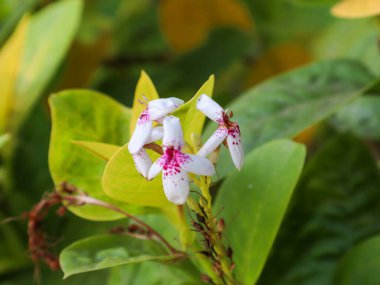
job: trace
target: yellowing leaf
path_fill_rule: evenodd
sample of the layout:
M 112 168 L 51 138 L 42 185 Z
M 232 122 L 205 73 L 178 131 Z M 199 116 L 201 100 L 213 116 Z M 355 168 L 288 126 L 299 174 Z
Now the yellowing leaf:
M 299 66 L 303 65 L 311 61 L 311 57 L 307 51 L 299 45 L 292 43 L 284 43 L 271 49 L 258 59 L 252 67 L 252 72 L 248 74 L 247 83 L 247 87 L 258 83 L 279 73 L 287 71 Z
M 161 27 L 172 48 L 178 52 L 185 52 L 194 48 L 201 44 L 207 37 L 209 33 L 214 27 L 223 26 L 231 26 L 247 31 L 254 26 L 248 10 L 241 1 L 237 0 L 163 0 L 158 3 L 160 3 L 159 8 Z
M 75 35 L 80 23 L 82 8 L 82 1 L 76 0 L 63 0 L 50 5 L 44 9 L 32 16 L 28 29 L 26 38 L 25 47 L 20 65 L 19 74 L 17 80 L 15 99 L 18 103 L 15 111 L 19 114 L 16 119 L 15 125 L 22 121 L 25 115 L 39 97 L 55 74 L 56 69 L 59 67 L 67 52 Z
M 15 81 L 16 83 L 18 69 L 20 64 L 20 60 L 24 45 L 27 27 L 29 24 L 29 16 L 25 16 L 20 22 L 17 27 L 14 33 L 6 43 L 0 52 L 0 134 L 6 131 L 8 119 L 12 111 L 14 103 Z
M 89 152 L 99 158 L 107 161 L 111 158 L 113 154 L 117 152 L 121 147 L 112 144 L 108 144 L 99 142 L 87 141 L 73 141 L 71 142 L 75 144 L 82 147 Z
M 380 14 L 380 0 L 343 0 L 335 5 L 331 10 L 331 12 L 334 16 L 342 18 L 359 18 L 366 17 L 375 16 Z
M 130 135 L 132 135 L 133 131 L 134 131 L 137 120 L 142 111 L 147 107 L 141 103 L 140 101 L 145 101 L 145 97 L 148 101 L 152 100 L 160 98 L 159 97 L 155 87 L 150 78 L 144 71 L 142 71 L 138 82 L 136 88 L 135 92 L 133 105 L 132 110 L 132 117 L 130 123 Z
M 166 198 L 163 191 L 161 178 L 160 175 L 151 181 L 148 181 L 140 175 L 137 171 L 130 153 L 126 144 L 118 151 L 114 154 L 107 164 L 104 171 L 102 181 L 103 189 L 107 195 L 117 200 L 125 202 L 132 205 L 159 207 L 170 207 L 172 204 Z M 154 162 L 159 156 L 158 154 L 148 150 L 149 155 Z
M 318 124 L 316 124 L 304 130 L 300 133 L 294 137 L 293 136 L 293 141 L 304 144 L 308 144 L 312 141 L 316 134 L 318 129 Z
M 203 127 L 205 120 L 205 115 L 196 108 L 197 101 L 200 95 L 205 94 L 212 97 L 214 85 L 214 75 L 211 75 L 208 79 L 197 92 L 194 97 L 176 110 L 173 115 L 180 118 L 182 125 L 184 133 L 184 138 L 187 143 L 191 144 L 192 140 L 191 139 L 192 133 L 196 134 L 200 136 L 202 133 Z

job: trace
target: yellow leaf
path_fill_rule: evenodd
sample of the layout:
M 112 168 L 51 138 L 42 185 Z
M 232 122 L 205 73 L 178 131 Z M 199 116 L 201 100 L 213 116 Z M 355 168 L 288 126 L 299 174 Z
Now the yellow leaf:
M 304 144 L 308 144 L 311 143 L 315 136 L 318 130 L 319 125 L 317 124 L 316 124 L 304 130 L 300 133 L 294 137 L 293 136 L 293 141 Z
M 149 181 L 142 177 L 137 171 L 130 153 L 126 144 L 116 152 L 107 163 L 103 174 L 102 181 L 103 189 L 107 195 L 115 199 L 132 205 L 157 207 L 162 208 L 169 207 L 174 204 L 170 203 L 165 196 L 162 186 L 162 180 L 160 175 L 151 181 Z M 147 151 L 154 162 L 159 156 L 157 153 L 147 150 Z
M 342 18 L 359 18 L 366 17 L 375 16 L 380 14 L 380 0 L 343 0 L 336 4 L 331 10 L 331 12 L 334 16 Z
M 1 50 L 0 53 L 0 133 L 4 133 L 7 128 L 8 120 L 14 107 L 15 88 L 16 84 L 18 69 L 19 71 L 20 61 L 23 50 L 24 43 L 26 35 L 26 31 L 29 24 L 29 16 L 24 16 L 20 22 L 12 35 Z
M 256 61 L 252 67 L 252 71 L 248 74 L 246 83 L 247 87 L 251 86 L 260 82 L 279 73 L 287 71 L 299 66 L 307 63 L 311 61 L 311 57 L 307 51 L 299 45 L 292 43 L 283 43 L 273 48 L 268 51 L 260 58 Z
M 75 140 L 71 142 L 82 147 L 89 152 L 97 157 L 106 161 L 110 160 L 113 154 L 117 152 L 121 147 L 112 144 L 108 144 L 99 142 L 87 141 L 75 141 Z
M 241 1 L 237 0 L 161 0 L 159 5 L 159 9 L 161 28 L 169 43 L 176 52 L 186 52 L 200 45 L 205 40 L 212 29 L 216 27 L 225 26 L 232 26 L 240 29 L 246 31 L 250 30 L 254 25 L 248 10 Z
M 145 101 L 145 98 L 149 101 L 160 98 L 159 97 L 155 87 L 150 78 L 144 71 L 142 71 L 138 82 L 136 87 L 133 104 L 132 111 L 132 117 L 130 123 L 130 135 L 132 135 L 133 131 L 134 131 L 137 120 L 141 113 L 141 112 L 147 107 L 140 102 L 141 101 Z
M 182 125 L 184 133 L 184 138 L 187 143 L 191 144 L 191 137 L 193 133 L 200 136 L 202 133 L 204 123 L 206 118 L 196 107 L 197 101 L 201 94 L 205 94 L 212 97 L 214 85 L 214 75 L 211 75 L 209 78 L 196 93 L 193 98 L 177 109 L 173 114 L 175 116 L 180 118 Z

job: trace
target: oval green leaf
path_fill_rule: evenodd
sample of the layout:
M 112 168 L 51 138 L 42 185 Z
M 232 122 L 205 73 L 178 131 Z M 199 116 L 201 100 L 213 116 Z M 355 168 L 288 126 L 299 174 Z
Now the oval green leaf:
M 222 214 L 226 223 L 226 239 L 234 252 L 234 260 L 236 264 L 236 273 L 240 281 L 244 284 L 254 284 L 261 273 L 286 210 L 294 188 L 302 170 L 305 157 L 305 149 L 302 145 L 286 140 L 279 140 L 268 143 L 247 155 L 245 164 L 241 172 L 235 172 L 227 177 L 218 194 L 215 206 L 216 211 L 223 209 Z
M 173 205 L 166 198 L 163 191 L 161 177 L 157 177 L 151 181 L 148 181 L 140 175 L 137 171 L 127 145 L 125 145 L 118 151 L 112 157 L 107 164 L 104 173 L 102 180 L 102 184 L 105 192 L 111 197 L 117 200 L 136 205 L 158 207 L 172 207 Z M 149 155 L 154 162 L 159 156 L 158 154 L 148 150 Z
M 374 285 L 379 283 L 380 279 L 380 236 L 376 236 L 366 240 L 353 248 L 348 253 L 342 260 L 338 266 L 335 277 L 335 281 L 334 284 L 339 285 Z
M 242 136 L 242 140 L 246 153 L 264 143 L 277 138 L 291 138 L 307 128 L 331 115 L 341 107 L 349 103 L 354 99 L 363 94 L 367 88 L 373 81 L 373 77 L 365 67 L 356 61 L 337 60 L 313 64 L 279 76 L 269 80 L 248 91 L 226 108 L 233 111 L 234 115 L 233 120 L 239 123 Z M 221 177 L 229 173 L 233 165 L 228 152 L 223 148 L 216 172 Z M 212 121 L 205 132 L 209 135 L 215 131 L 217 127 Z
M 336 128 L 342 131 L 349 131 L 353 133 L 359 137 L 367 139 L 380 139 L 380 98 L 375 96 L 364 96 L 366 97 L 359 98 L 352 103 L 342 108 L 332 117 L 331 121 Z
M 55 184 L 59 184 L 63 181 L 67 181 L 77 186 L 91 196 L 96 198 L 122 207 L 128 211 L 137 212 L 137 208 L 116 201 L 107 196 L 103 191 L 101 185 L 101 179 L 106 162 L 92 155 L 81 147 L 72 143 L 72 141 L 79 140 L 88 140 L 117 145 L 124 145 L 128 140 L 129 121 L 131 114 L 130 110 L 113 100 L 97 92 L 81 90 L 68 90 L 56 94 L 50 97 L 49 103 L 50 103 L 52 115 L 52 127 L 49 154 L 49 166 L 51 174 Z M 122 216 L 109 210 L 94 206 L 85 206 L 83 207 L 74 207 L 70 208 L 74 213 L 84 218 L 94 220 L 110 220 L 123 217 Z
M 64 278 L 74 274 L 103 269 L 125 264 L 139 263 L 149 261 L 166 261 L 172 258 L 165 250 L 162 246 L 155 241 L 151 240 L 145 240 L 133 238 L 125 235 L 100 235 L 84 239 L 76 242 L 70 245 L 63 250 L 60 255 L 60 264 L 64 274 Z
M 90 153 L 99 158 L 106 161 L 110 160 L 110 159 L 121 147 L 115 145 L 97 142 L 89 141 L 79 141 L 75 140 L 77 141 L 72 141 L 72 143 L 82 147 Z

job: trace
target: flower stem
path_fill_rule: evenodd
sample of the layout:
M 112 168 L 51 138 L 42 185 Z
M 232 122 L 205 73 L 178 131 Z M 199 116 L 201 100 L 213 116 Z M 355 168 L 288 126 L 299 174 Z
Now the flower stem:
M 212 197 L 209 190 L 211 182 L 211 177 L 201 177 L 200 182 L 200 188 L 202 195 L 197 203 L 193 200 L 189 200 L 187 204 L 192 211 L 196 214 L 198 222 L 193 222 L 194 227 L 203 237 L 203 253 L 210 259 L 213 272 L 211 277 L 213 284 L 223 284 L 232 285 L 237 284 L 232 272 L 233 268 L 233 263 L 231 253 L 230 255 L 231 250 L 224 245 L 222 241 L 222 235 L 224 227 L 224 219 L 217 219 L 212 212 Z

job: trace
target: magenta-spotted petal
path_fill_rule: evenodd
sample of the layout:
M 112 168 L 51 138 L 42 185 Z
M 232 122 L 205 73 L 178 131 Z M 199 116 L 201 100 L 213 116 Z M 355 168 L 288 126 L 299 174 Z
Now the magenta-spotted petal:
M 234 164 L 236 168 L 240 171 L 243 165 L 244 161 L 244 153 L 241 141 L 240 131 L 238 126 L 236 126 L 228 131 L 227 142 L 229 151 Z
M 134 154 L 132 154 L 133 160 L 136 168 L 139 173 L 146 178 L 148 177 L 148 174 L 150 169 L 152 165 L 152 162 L 150 158 L 144 148 L 141 149 L 141 150 Z
M 178 107 L 184 103 L 184 101 L 180 99 L 172 97 L 173 98 L 167 98 L 157 99 L 150 101 L 148 105 L 150 117 L 151 117 L 151 120 L 157 120 L 163 117 L 177 109 Z
M 159 159 L 154 162 L 149 170 L 148 176 L 148 180 L 151 180 L 157 176 L 161 171 L 163 166 L 162 157 L 159 158 Z
M 221 122 L 219 121 L 223 120 L 223 115 L 224 111 L 222 107 L 212 99 L 208 96 L 206 94 L 202 94 L 199 98 L 197 102 L 197 109 L 198 109 L 207 116 L 207 117 L 216 122 Z
M 228 134 L 228 130 L 224 127 L 219 127 L 213 134 L 205 143 L 198 152 L 197 154 L 203 157 L 207 156 L 209 154 L 213 151 L 224 141 Z
M 169 201 L 175 204 L 180 205 L 185 204 L 188 196 L 190 188 L 188 175 L 185 170 L 173 171 L 170 169 L 164 170 L 163 171 L 162 179 L 164 191 L 166 196 Z
M 141 114 L 138 120 L 137 119 L 136 127 L 132 135 L 128 145 L 128 149 L 131 154 L 135 154 L 136 153 L 141 149 L 142 149 L 144 145 L 150 136 L 152 129 L 152 122 L 150 118 L 148 110 L 150 108 L 146 108 Z
M 181 168 L 187 171 L 188 172 L 199 175 L 207 176 L 211 176 L 215 173 L 215 169 L 212 163 L 207 159 L 203 157 L 196 155 L 186 154 L 187 158 L 182 162 Z
M 163 137 L 163 128 L 162 126 L 158 126 L 153 128 L 149 137 L 146 142 L 146 144 L 154 142 L 162 139 Z
M 163 139 L 163 146 L 166 147 L 173 147 L 178 150 L 181 149 L 184 143 L 183 136 L 182 128 L 179 119 L 173 116 L 167 116 L 163 121 L 164 134 Z

